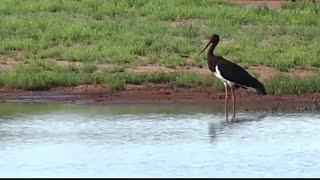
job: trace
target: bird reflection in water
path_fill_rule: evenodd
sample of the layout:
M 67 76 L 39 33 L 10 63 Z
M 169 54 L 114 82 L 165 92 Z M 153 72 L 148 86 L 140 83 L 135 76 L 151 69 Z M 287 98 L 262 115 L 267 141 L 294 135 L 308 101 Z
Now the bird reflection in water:
M 234 126 L 249 122 L 260 121 L 264 119 L 267 115 L 265 114 L 260 114 L 262 115 L 251 117 L 240 117 L 234 118 L 231 122 L 222 120 L 218 122 L 209 122 L 208 127 L 208 134 L 210 138 L 210 142 L 214 142 L 219 135 L 222 135 L 230 132 L 228 131 L 231 130 L 235 127 Z

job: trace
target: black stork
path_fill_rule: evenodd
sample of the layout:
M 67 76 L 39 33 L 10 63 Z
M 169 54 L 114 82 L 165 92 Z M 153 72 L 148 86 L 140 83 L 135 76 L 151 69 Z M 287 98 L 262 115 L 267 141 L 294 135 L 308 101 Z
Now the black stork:
M 255 92 L 260 95 L 266 95 L 265 88 L 262 83 L 248 73 L 248 72 L 238 65 L 225 59 L 221 56 L 214 55 L 214 50 L 220 40 L 219 35 L 213 34 L 209 39 L 209 41 L 202 51 L 200 51 L 198 55 L 199 55 L 207 49 L 210 44 L 212 44 L 209 49 L 207 55 L 208 66 L 210 70 L 214 73 L 216 77 L 222 81 L 225 87 L 225 115 L 227 123 L 228 121 L 228 98 L 229 100 L 228 93 L 228 86 L 230 87 L 232 95 L 233 105 L 233 120 L 235 117 L 235 95 L 234 91 L 240 87 L 251 91 Z

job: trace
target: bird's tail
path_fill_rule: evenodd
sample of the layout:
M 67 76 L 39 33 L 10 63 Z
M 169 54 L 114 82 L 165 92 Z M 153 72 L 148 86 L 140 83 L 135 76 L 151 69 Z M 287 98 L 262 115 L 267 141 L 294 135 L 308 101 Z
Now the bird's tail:
M 266 95 L 266 91 L 264 85 L 256 79 L 254 78 L 252 78 L 252 83 L 249 84 L 251 84 L 251 88 L 252 88 L 258 93 L 256 94 L 262 95 Z

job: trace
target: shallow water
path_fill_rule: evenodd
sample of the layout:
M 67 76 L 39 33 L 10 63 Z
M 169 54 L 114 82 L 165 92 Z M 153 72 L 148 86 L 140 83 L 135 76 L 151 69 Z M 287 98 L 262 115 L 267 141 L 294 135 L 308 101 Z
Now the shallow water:
M 260 112 L 251 113 L 239 112 L 235 123 L 226 123 L 222 113 L 209 107 L 185 106 L 140 106 L 130 105 L 104 106 L 34 103 L 0 103 L 0 177 L 320 177 L 320 113 L 282 113 Z

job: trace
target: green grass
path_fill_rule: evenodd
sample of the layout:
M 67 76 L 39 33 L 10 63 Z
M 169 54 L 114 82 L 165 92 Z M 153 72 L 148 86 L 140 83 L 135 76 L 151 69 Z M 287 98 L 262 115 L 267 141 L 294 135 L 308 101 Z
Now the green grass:
M 212 87 L 217 90 L 222 91 L 224 88 L 223 84 L 216 78 L 212 74 L 208 75 L 191 72 L 146 72 L 142 73 L 121 71 L 111 71 L 101 72 L 97 71 L 97 66 L 85 64 L 81 66 L 78 66 L 74 63 L 67 66 L 60 66 L 54 61 L 33 60 L 28 63 L 28 65 L 22 64 L 18 64 L 10 71 L 4 71 L 0 72 L 0 87 L 13 88 L 32 90 L 47 90 L 54 87 L 63 86 L 74 86 L 84 84 L 107 83 L 109 89 L 113 91 L 124 90 L 128 84 L 138 85 L 161 84 L 167 84 L 174 88 L 181 87 L 185 88 L 200 87 Z M 320 92 L 320 75 L 304 78 L 291 77 L 281 74 L 271 78 L 264 83 L 268 94 L 298 94 Z M 256 78 L 260 75 L 256 73 L 252 73 Z
M 126 84 L 143 85 L 147 85 L 151 83 L 158 84 L 169 84 L 172 88 L 185 87 L 183 88 L 200 87 L 212 87 L 218 90 L 220 90 L 224 88 L 223 84 L 217 79 L 211 75 L 203 75 L 191 72 L 156 72 L 136 73 L 132 73 L 126 72 L 128 73 L 109 74 L 104 76 L 103 80 L 113 88 L 111 89 L 119 90 L 123 90 Z
M 88 64 L 84 64 L 82 69 L 84 69 L 82 70 L 86 73 L 91 73 L 95 72 L 98 68 L 96 65 L 87 63 Z
M 53 87 L 62 86 L 72 86 L 84 84 L 99 83 L 106 82 L 110 90 L 124 90 L 126 84 L 142 85 L 146 85 L 151 83 L 160 84 L 160 83 L 169 84 L 173 87 L 187 87 L 208 86 L 212 86 L 217 89 L 222 89 L 223 87 L 222 83 L 212 75 L 203 75 L 192 72 L 152 72 L 138 73 L 121 71 L 101 72 L 96 71 L 96 66 L 84 65 L 81 67 L 74 64 L 70 64 L 67 66 L 59 66 L 55 63 L 51 61 L 47 62 L 39 61 L 33 61 L 28 65 L 19 64 L 10 71 L 0 73 L 0 86 L 8 88 L 16 88 L 30 90 L 47 90 Z
M 320 30 L 319 26 L 320 22 L 319 13 L 320 5 L 311 3 L 288 3 L 280 10 L 273 10 L 266 7 L 255 9 L 215 0 L 155 0 L 151 1 L 145 0 L 110 0 L 106 1 L 96 0 L 89 1 L 85 0 L 46 0 L 42 1 L 30 0 L 23 1 L 9 0 L 2 0 L 0 6 L 0 34 L 1 38 L 0 49 L 3 58 L 9 55 L 11 51 L 22 51 L 25 58 L 48 58 L 65 59 L 70 61 L 93 62 L 99 62 L 115 64 L 126 64 L 137 63 L 139 55 L 152 57 L 151 63 L 156 62 L 173 68 L 182 64 L 180 55 L 187 55 L 193 58 L 196 64 L 202 66 L 194 56 L 204 45 L 200 42 L 213 33 L 221 34 L 222 41 L 216 52 L 233 61 L 244 64 L 261 64 L 277 68 L 282 71 L 295 66 L 301 66 L 307 69 L 314 67 L 319 68 Z M 184 23 L 175 24 L 171 21 L 184 21 Z M 224 43 L 227 39 L 232 43 Z
M 274 94 L 298 94 L 309 93 L 320 92 L 320 76 L 318 75 L 312 77 L 302 78 L 291 77 L 284 75 L 277 75 L 266 82 L 266 88 L 269 93 Z
M 1 72 L 0 77 L 0 83 L 3 87 L 10 88 L 14 88 L 30 90 L 46 90 L 56 86 L 73 86 L 82 84 L 86 84 L 91 82 L 90 76 L 85 73 L 80 72 L 76 69 L 71 70 L 69 67 L 65 68 L 58 67 L 56 64 L 37 62 L 35 62 L 29 66 L 19 65 L 14 68 L 10 71 L 6 72 Z
M 154 65 L 161 65 L 171 68 L 175 68 L 186 65 L 184 56 L 193 64 L 198 67 L 206 67 L 205 55 L 195 56 L 203 47 L 203 41 L 214 33 L 220 34 L 221 41 L 215 53 L 243 66 L 262 65 L 273 67 L 281 71 L 286 71 L 290 68 L 297 66 L 316 71 L 320 71 L 320 32 L 319 3 L 286 3 L 281 10 L 273 10 L 266 7 L 251 8 L 217 0 L 112 0 L 105 1 L 99 0 L 45 0 L 41 1 L 33 0 L 2 0 L 0 4 L 0 60 L 5 61 L 10 58 L 22 63 L 33 62 L 29 59 L 39 59 L 39 63 L 48 59 L 55 60 L 62 59 L 72 62 L 82 62 L 84 66 L 80 69 L 73 64 L 62 69 L 54 65 L 31 65 L 31 69 L 22 65 L 9 72 L 1 72 L 1 84 L 6 87 L 38 90 L 60 85 L 67 86 L 104 81 L 114 85 L 110 85 L 111 89 L 120 90 L 125 88 L 124 84 L 132 83 L 139 84 L 164 82 L 179 87 L 191 87 L 216 84 L 216 80 L 200 75 L 184 73 L 172 74 L 168 73 L 152 75 L 143 73 L 142 75 L 125 72 L 125 67 L 149 64 Z M 101 75 L 96 72 L 98 63 L 111 64 L 115 67 Z M 282 90 L 275 90 L 276 84 L 281 81 L 273 79 L 269 85 L 271 93 L 286 92 Z M 306 87 L 301 92 L 315 91 L 318 86 L 312 88 Z M 113 75 L 118 77 L 108 79 L 103 76 Z M 301 89 L 304 84 L 300 82 L 296 89 Z M 146 61 L 139 60 L 140 56 L 147 57 Z M 297 90 L 288 92 L 300 92 Z

